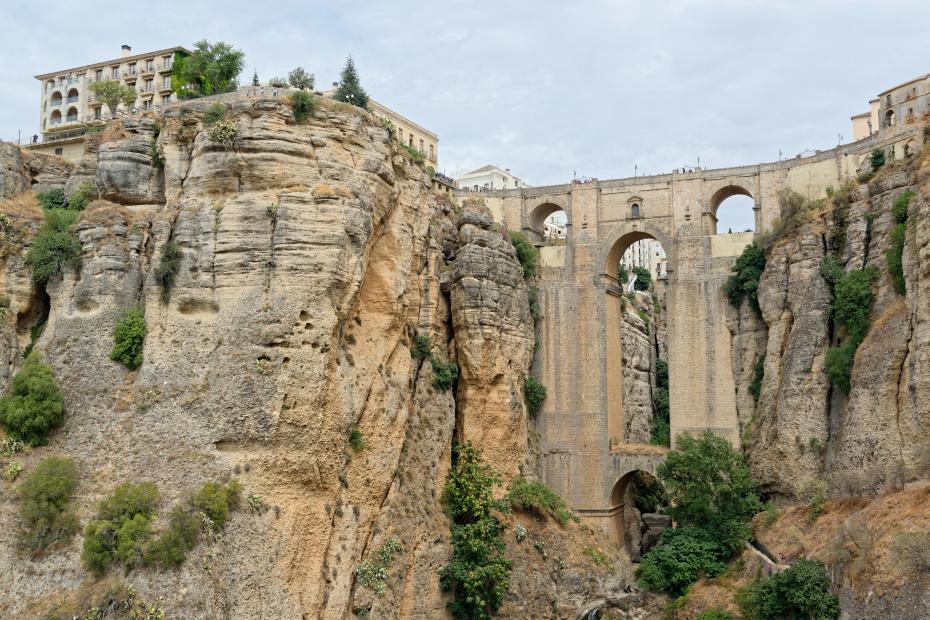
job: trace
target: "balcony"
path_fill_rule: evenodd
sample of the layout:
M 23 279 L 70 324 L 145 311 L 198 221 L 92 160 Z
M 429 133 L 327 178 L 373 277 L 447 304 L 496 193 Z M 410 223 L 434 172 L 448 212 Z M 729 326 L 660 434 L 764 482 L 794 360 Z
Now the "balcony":
M 159 72 L 165 73 L 170 72 L 173 70 L 173 62 L 169 63 L 162 63 L 158 65 L 158 68 Z
M 67 103 L 77 103 L 79 100 L 79 96 L 75 95 L 73 95 L 67 97 Z
M 155 67 L 154 62 L 153 64 L 144 66 L 144 67 L 140 69 L 141 76 L 142 75 L 153 75 L 155 72 Z
M 123 77 L 124 79 L 136 77 L 138 74 L 137 68 L 133 67 L 132 67 L 123 72 Z

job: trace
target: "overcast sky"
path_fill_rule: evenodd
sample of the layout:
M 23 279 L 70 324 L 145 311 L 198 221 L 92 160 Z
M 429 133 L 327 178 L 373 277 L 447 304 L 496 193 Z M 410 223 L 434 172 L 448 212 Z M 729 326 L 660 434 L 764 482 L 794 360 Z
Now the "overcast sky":
M 930 71 L 930 3 L 926 0 L 690 0 L 458 1 L 255 1 L 112 3 L 0 0 L 4 36 L 0 37 L 0 138 L 10 140 L 37 132 L 40 85 L 32 75 L 118 57 L 123 42 L 139 53 L 202 39 L 228 41 L 246 52 L 246 79 L 256 68 L 263 81 L 300 65 L 316 75 L 318 87 L 335 81 L 347 54 L 353 55 L 370 96 L 439 134 L 439 167 L 452 176 L 491 162 L 508 168 L 535 186 L 565 182 L 576 176 L 612 178 L 667 172 L 681 166 L 717 167 L 770 161 L 811 148 L 828 148 L 851 138 L 850 116 L 866 110 L 868 100 L 885 88 Z

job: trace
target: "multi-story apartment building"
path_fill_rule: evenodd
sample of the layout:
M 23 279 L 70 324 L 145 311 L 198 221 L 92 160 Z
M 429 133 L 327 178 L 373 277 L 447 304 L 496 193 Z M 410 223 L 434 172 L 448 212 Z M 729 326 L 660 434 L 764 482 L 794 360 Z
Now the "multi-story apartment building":
M 94 82 L 104 80 L 117 80 L 135 88 L 138 97 L 130 109 L 153 110 L 173 100 L 171 74 L 176 55 L 190 53 L 180 46 L 134 55 L 129 45 L 123 45 L 121 57 L 77 67 L 36 75 L 41 84 L 40 109 L 40 127 L 43 142 L 38 143 L 38 136 L 33 137 L 34 149 L 49 151 L 73 160 L 79 159 L 83 151 L 82 138 L 88 125 L 109 118 L 112 112 L 91 92 L 90 85 Z
M 531 187 L 519 178 L 512 174 L 509 168 L 503 169 L 494 165 L 486 165 L 457 177 L 456 182 L 460 188 L 473 191 L 509 189 Z
M 660 243 L 653 239 L 644 239 L 632 243 L 624 253 L 621 262 L 629 272 L 636 267 L 647 268 L 655 280 L 667 278 L 667 260 L 665 252 Z
M 854 139 L 858 140 L 880 131 L 888 131 L 893 132 L 901 128 L 930 119 L 930 74 L 925 74 L 889 89 L 879 94 L 877 98 L 870 101 L 870 111 L 852 117 Z

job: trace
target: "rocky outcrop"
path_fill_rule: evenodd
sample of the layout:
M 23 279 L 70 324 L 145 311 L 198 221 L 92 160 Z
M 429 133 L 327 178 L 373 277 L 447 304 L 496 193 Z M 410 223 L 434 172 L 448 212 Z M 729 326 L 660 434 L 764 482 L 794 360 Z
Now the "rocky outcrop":
M 636 293 L 636 298 L 622 314 L 621 337 L 621 358 L 623 383 L 624 441 L 631 444 L 648 444 L 651 438 L 654 403 L 653 392 L 655 385 L 655 363 L 657 358 L 656 333 L 656 323 L 648 306 L 650 301 L 646 293 Z
M 873 181 L 848 190 L 849 201 L 831 200 L 804 224 L 778 241 L 770 251 L 758 291 L 760 313 L 745 302 L 739 310 L 729 310 L 728 324 L 733 335 L 733 354 L 739 415 L 754 475 L 769 494 L 800 498 L 826 483 L 828 493 L 841 494 L 875 490 L 928 475 L 927 448 L 930 444 L 927 371 L 923 347 L 927 344 L 925 254 L 930 163 L 925 156 L 922 161 L 908 160 L 887 166 Z M 826 349 L 839 343 L 839 334 L 829 318 L 831 293 L 819 269 L 827 255 L 836 255 L 847 270 L 873 267 L 879 275 L 874 285 L 870 332 L 858 348 L 852 370 L 849 395 L 831 384 L 825 372 Z M 885 261 L 892 221 L 892 203 L 907 189 L 917 192 L 910 204 L 904 252 L 906 297 L 895 292 Z M 748 395 L 755 361 L 764 351 L 764 371 L 758 405 Z
M 35 206 L 0 204 L 22 241 L 4 245 L 0 278 L 11 305 L 3 317 L 0 379 L 7 382 L 33 327 L 47 311 L 47 324 L 35 345 L 55 371 L 67 403 L 66 425 L 44 446 L 23 456 L 26 472 L 51 452 L 74 458 L 82 475 L 75 502 L 82 523 L 94 515 L 96 502 L 120 482 L 154 481 L 162 495 L 155 527 L 162 527 L 170 506 L 203 481 L 236 478 L 271 510 L 235 514 L 219 542 L 200 544 L 176 573 L 136 570 L 129 577 L 144 597 L 161 596 L 172 617 L 343 618 L 355 610 L 376 617 L 443 617 L 447 596 L 438 585 L 438 570 L 450 559 L 449 524 L 438 500 L 449 468 L 452 439 L 472 440 L 504 478 L 534 472 L 523 392 L 534 344 L 525 284 L 511 244 L 479 213 L 455 214 L 450 203 L 430 193 L 426 174 L 401 153 L 379 121 L 363 112 L 326 102 L 306 125 L 297 125 L 285 100 L 230 101 L 228 114 L 239 130 L 234 146 L 212 144 L 202 125 L 203 101 L 173 107 L 160 117 L 109 127 L 89 144 L 81 165 L 59 169 L 48 162 L 42 181 L 17 149 L 4 165 L 6 195 L 51 182 L 72 190 L 92 178 L 103 198 L 82 213 L 74 229 L 82 245 L 82 266 L 53 279 L 44 291 L 34 287 L 23 257 L 42 215 Z M 561 617 L 574 618 L 584 600 L 630 576 L 609 566 L 588 572 L 581 548 L 606 542 L 578 525 L 559 535 L 543 522 L 533 535 L 558 538 L 567 570 L 523 544 L 514 569 L 511 608 L 551 609 L 557 597 Z M 65 548 L 33 561 L 18 556 L 12 535 L 0 535 L 0 616 L 15 617 L 75 588 L 89 576 L 80 562 L 80 535 Z M 109 359 L 114 323 L 125 307 L 143 306 L 147 329 L 142 367 L 132 373 Z M 457 362 L 461 374 L 455 392 L 434 388 L 432 363 L 411 356 L 414 337 L 428 333 L 436 359 Z M 381 591 L 359 583 L 354 572 L 391 538 L 400 542 Z M 182 261 L 170 289 L 163 290 L 154 274 L 169 243 L 179 249 Z M 14 493 L 0 499 L 0 532 L 16 532 L 18 506 Z M 152 165 L 153 140 L 163 167 Z M 541 565 L 552 577 L 536 579 Z

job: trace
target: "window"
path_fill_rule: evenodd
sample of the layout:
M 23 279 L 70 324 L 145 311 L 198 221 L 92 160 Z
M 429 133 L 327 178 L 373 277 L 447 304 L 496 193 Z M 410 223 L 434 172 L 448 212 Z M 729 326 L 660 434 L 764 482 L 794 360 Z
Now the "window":
M 163 88 L 168 89 L 172 88 L 171 87 L 171 78 L 170 76 L 166 76 L 163 80 Z
M 518 181 L 516 180 L 514 180 L 514 187 L 517 188 L 518 186 Z
M 162 100 L 164 104 L 165 103 L 170 103 L 171 101 L 171 94 L 168 94 L 164 95 Z
M 419 142 L 419 151 L 420 153 L 424 153 L 425 151 L 424 144 L 424 140 L 420 139 Z
M 99 81 L 103 79 L 103 69 L 99 69 L 95 71 L 95 80 Z
M 111 72 L 111 77 L 114 79 L 118 79 L 120 75 L 119 67 L 117 65 L 116 67 L 112 67 Z
M 135 62 L 128 65 L 128 74 L 131 75 L 135 75 L 137 71 Z
M 641 212 L 640 205 L 638 204 L 633 204 L 631 207 L 631 217 L 634 218 L 640 218 L 641 216 Z
M 152 92 L 153 90 L 153 80 L 148 78 L 145 82 L 145 92 Z
M 169 69 L 172 67 L 173 57 L 173 56 L 168 55 L 170 56 L 165 56 L 163 59 L 164 61 L 163 65 L 165 69 Z
M 143 103 L 143 109 L 147 111 L 151 110 L 152 108 L 152 103 L 151 99 L 146 99 Z
M 101 112 L 102 108 L 100 107 L 95 107 L 94 110 L 94 118 L 96 119 L 100 119 L 101 117 Z
M 473 187 L 474 192 L 479 190 L 479 187 L 476 183 Z
M 408 146 L 412 148 L 413 148 L 414 143 L 414 139 L 412 133 L 409 137 L 409 141 Z
M 434 145 L 430 143 L 429 148 L 429 159 L 431 160 L 435 160 L 434 153 Z

